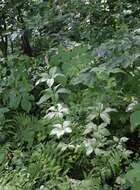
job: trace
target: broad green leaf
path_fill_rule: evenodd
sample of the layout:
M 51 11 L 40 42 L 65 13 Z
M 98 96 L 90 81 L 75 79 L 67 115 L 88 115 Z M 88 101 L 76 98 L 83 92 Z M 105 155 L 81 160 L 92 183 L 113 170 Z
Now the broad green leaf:
M 62 94 L 69 94 L 71 92 L 69 90 L 64 88 L 61 88 L 57 90 L 57 93 Z
M 20 103 L 21 99 L 21 98 L 20 94 L 15 90 L 11 90 L 9 94 L 9 104 L 10 108 L 16 109 L 16 107 L 17 109 Z
M 67 80 L 65 76 L 66 75 L 60 74 L 55 74 L 55 81 L 60 84 L 65 85 L 66 85 Z
M 21 106 L 24 111 L 29 112 L 30 111 L 32 106 L 30 101 L 27 99 L 25 98 L 27 97 L 23 97 L 21 101 Z
M 140 163 L 135 163 L 131 166 L 133 167 L 130 171 L 129 169 L 125 176 L 128 181 L 133 184 L 135 182 L 140 181 Z
M 101 118 L 105 123 L 110 124 L 110 120 L 111 122 L 110 117 L 108 113 L 104 111 L 105 112 L 101 112 L 100 115 Z
M 36 83 L 35 85 L 37 85 L 43 82 L 46 82 L 49 77 L 47 73 L 44 73 L 40 76 L 42 76 Z
M 132 189 L 130 190 L 140 190 L 140 181 L 137 181 L 139 182 L 135 182 L 132 186 Z
M 131 126 L 132 130 L 139 126 L 140 124 L 140 111 L 135 111 L 135 112 L 131 114 L 130 119 Z
M 54 78 L 57 71 L 57 67 L 52 67 L 49 71 L 49 75 L 53 78 Z
M 3 119 L 5 113 L 6 113 L 10 110 L 8 108 L 4 107 L 2 108 L 0 108 L 0 119 Z
M 36 103 L 39 105 L 45 103 L 48 99 L 52 97 L 52 92 L 48 93 L 47 95 L 47 93 L 41 97 L 39 101 Z

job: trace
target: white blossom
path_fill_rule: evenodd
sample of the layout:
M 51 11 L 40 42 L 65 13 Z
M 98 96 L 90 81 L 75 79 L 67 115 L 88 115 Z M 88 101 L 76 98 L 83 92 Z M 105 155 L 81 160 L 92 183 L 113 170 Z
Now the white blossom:
M 65 115 L 69 113 L 69 109 L 64 105 L 59 103 L 55 106 L 51 106 L 48 110 L 48 112 L 46 116 L 44 117 L 47 118 L 47 117 L 51 119 L 55 117 L 62 118 L 63 118 L 64 114 L 65 114 Z
M 86 155 L 88 156 L 94 151 L 93 146 L 94 145 L 95 147 L 96 143 L 96 139 L 94 138 L 92 139 L 86 139 L 84 142 L 84 143 L 86 150 Z
M 70 121 L 65 121 L 61 124 L 57 124 L 53 125 L 54 129 L 53 128 L 50 134 L 51 135 L 56 135 L 58 139 L 62 137 L 63 135 L 67 133 L 71 133 L 72 131 L 73 130 L 69 127 L 71 123 Z

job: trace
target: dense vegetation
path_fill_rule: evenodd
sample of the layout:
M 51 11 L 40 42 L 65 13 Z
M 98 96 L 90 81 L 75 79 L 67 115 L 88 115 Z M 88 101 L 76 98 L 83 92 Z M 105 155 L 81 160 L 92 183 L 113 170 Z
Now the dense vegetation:
M 0 190 L 114 190 L 140 190 L 140 68 L 140 0 L 88 0 L 0 0 L 0 7 L 0 127 Z

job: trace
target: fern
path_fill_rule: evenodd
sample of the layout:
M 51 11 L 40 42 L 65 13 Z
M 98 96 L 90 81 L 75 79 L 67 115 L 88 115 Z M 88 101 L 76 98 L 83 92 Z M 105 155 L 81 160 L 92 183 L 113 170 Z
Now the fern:
M 27 143 L 29 147 L 29 149 L 32 145 L 35 137 L 36 132 L 39 131 L 40 123 L 38 119 L 32 116 L 31 117 L 26 115 L 27 114 L 20 114 L 16 116 L 15 121 L 15 130 L 16 128 L 15 138 L 17 141 L 21 141 L 22 144 Z

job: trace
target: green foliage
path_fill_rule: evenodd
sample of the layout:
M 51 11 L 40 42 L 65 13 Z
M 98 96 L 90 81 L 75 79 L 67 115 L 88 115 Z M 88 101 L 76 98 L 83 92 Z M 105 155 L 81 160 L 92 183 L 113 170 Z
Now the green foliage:
M 59 46 L 57 51 L 56 51 L 55 55 L 52 56 L 50 60 L 50 65 L 60 66 L 60 67 L 62 71 L 65 75 L 70 77 L 74 76 L 81 70 L 91 64 L 92 60 L 92 58 L 90 50 L 90 46 L 86 45 L 83 44 L 83 45 L 76 43 L 72 43 L 74 44 L 71 44 L 66 48 Z
M 130 120 L 132 128 L 133 129 L 134 129 L 139 126 L 140 122 L 140 117 L 139 117 L 140 115 L 140 111 L 135 111 L 135 112 L 131 114 Z
M 86 189 L 101 190 L 126 190 L 130 189 L 135 190 L 139 189 L 140 183 L 139 175 L 140 139 L 140 118 L 140 68 L 139 66 L 140 56 L 139 1 L 121 0 L 111 1 L 91 0 L 70 1 L 64 0 L 47 1 L 39 0 L 24 0 L 20 2 L 17 0 L 3 0 L 0 5 L 0 123 L 0 190 L 82 190 Z
M 139 163 L 135 163 L 135 162 L 131 164 L 131 169 L 129 169 L 125 176 L 126 180 L 128 180 L 132 186 L 132 190 L 137 190 L 139 187 L 140 182 L 139 167 L 140 167 Z

